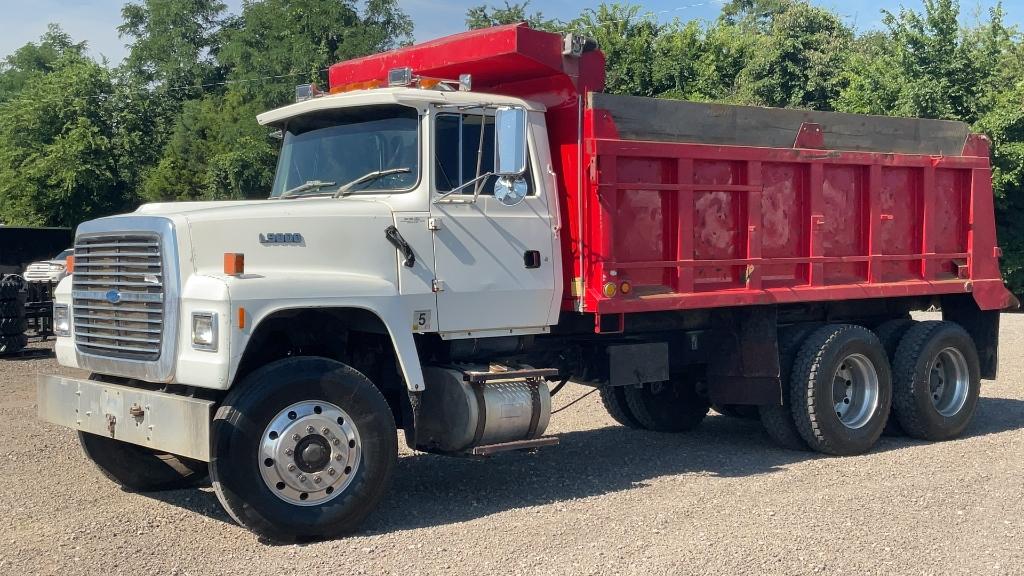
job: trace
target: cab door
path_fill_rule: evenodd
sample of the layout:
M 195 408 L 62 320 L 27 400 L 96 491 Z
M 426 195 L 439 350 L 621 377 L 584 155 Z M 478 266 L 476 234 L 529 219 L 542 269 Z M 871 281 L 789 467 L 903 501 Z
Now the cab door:
M 442 195 L 494 169 L 494 111 L 460 112 L 439 111 L 435 118 L 433 130 L 433 189 L 430 210 L 434 232 L 435 272 L 439 331 L 457 336 L 483 336 L 522 331 L 543 331 L 557 318 L 555 245 L 551 207 L 537 174 L 537 156 L 531 146 L 527 173 L 523 176 L 530 191 L 519 205 L 507 206 L 494 197 L 495 176 L 481 180 L 478 200 L 472 202 L 476 184 L 441 199 Z

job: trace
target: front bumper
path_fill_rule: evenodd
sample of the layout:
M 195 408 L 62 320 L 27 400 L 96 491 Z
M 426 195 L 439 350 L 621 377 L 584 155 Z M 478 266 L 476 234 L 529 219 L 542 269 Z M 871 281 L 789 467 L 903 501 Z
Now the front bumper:
M 103 436 L 157 450 L 203 461 L 210 461 L 210 427 L 214 403 L 210 401 L 95 381 L 40 374 L 37 378 L 38 415 L 43 420 L 73 429 Z

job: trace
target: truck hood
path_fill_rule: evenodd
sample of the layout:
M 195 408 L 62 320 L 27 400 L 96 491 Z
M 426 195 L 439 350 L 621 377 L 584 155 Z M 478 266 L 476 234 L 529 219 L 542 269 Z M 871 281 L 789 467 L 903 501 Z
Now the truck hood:
M 192 270 L 199 275 L 223 275 L 224 253 L 243 253 L 246 275 L 292 275 L 299 283 L 302 276 L 320 274 L 365 274 L 397 283 L 397 258 L 395 248 L 385 239 L 385 230 L 394 223 L 393 212 L 387 204 L 371 199 L 350 198 L 342 200 L 325 198 L 277 201 L 190 203 L 170 217 L 176 219 L 179 237 L 188 235 Z M 183 261 L 183 269 L 190 267 Z

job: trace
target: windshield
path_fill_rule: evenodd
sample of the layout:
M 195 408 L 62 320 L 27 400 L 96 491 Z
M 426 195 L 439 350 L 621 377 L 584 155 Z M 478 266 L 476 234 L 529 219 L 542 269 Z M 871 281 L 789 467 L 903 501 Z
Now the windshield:
M 271 197 L 334 194 L 347 185 L 346 194 L 387 191 L 408 191 L 419 181 L 419 119 L 416 109 L 404 106 L 388 105 L 326 110 L 297 117 L 289 120 L 283 131 L 283 142 Z
M 73 255 L 74 251 L 73 249 L 68 249 L 63 251 L 53 258 L 53 260 L 63 260 L 72 255 Z

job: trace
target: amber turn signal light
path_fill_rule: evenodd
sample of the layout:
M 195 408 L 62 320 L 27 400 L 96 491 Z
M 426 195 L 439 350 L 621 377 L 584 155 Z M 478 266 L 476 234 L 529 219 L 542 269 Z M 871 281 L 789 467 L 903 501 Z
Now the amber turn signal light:
M 72 274 L 74 270 L 74 261 L 75 259 L 73 255 L 71 255 L 66 258 L 66 262 L 65 269 L 68 274 Z
M 224 274 L 235 276 L 244 274 L 244 254 L 240 253 L 224 253 Z

